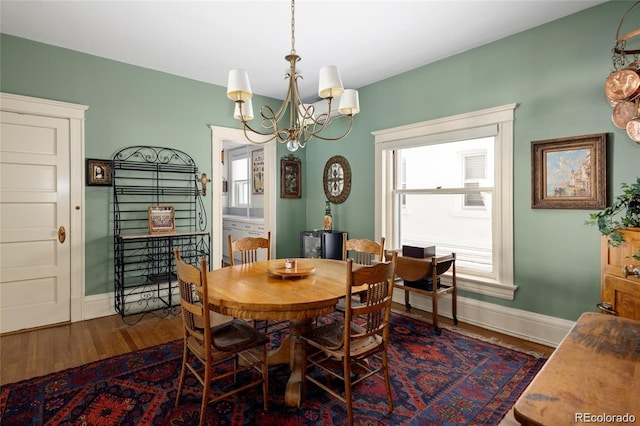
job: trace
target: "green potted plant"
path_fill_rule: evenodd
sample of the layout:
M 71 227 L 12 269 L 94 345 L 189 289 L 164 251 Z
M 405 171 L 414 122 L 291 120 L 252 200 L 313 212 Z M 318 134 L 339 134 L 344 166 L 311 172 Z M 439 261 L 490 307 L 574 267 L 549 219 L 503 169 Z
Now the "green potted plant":
M 609 238 L 609 244 L 613 246 L 618 246 L 625 241 L 623 236 L 620 231 L 629 228 L 640 227 L 640 176 L 635 183 L 631 184 L 622 183 L 621 187 L 623 192 L 616 198 L 610 206 L 599 212 L 591 213 L 590 219 L 585 222 L 590 225 L 596 225 L 601 233 Z M 633 256 L 636 260 L 640 260 L 640 250 Z

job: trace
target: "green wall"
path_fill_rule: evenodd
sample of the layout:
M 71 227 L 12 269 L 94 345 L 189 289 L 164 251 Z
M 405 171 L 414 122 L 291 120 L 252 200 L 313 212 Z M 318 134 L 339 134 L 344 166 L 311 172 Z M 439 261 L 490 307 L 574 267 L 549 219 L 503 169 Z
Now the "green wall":
M 594 311 L 600 296 L 599 258 L 600 236 L 597 229 L 584 225 L 589 210 L 531 210 L 531 172 L 530 141 L 597 133 L 609 133 L 608 156 L 610 199 L 619 193 L 621 182 L 634 182 L 640 174 L 640 146 L 629 139 L 625 132 L 611 124 L 611 109 L 604 95 L 604 82 L 613 69 L 611 58 L 615 32 L 622 16 L 630 6 L 631 2 L 610 2 L 473 50 L 368 86 L 360 90 L 361 111 L 347 140 L 334 144 L 310 143 L 307 148 L 308 197 L 307 202 L 307 225 L 317 227 L 321 223 L 323 210 L 322 171 L 326 159 L 337 153 L 348 158 L 354 173 L 351 194 L 347 201 L 333 208 L 334 228 L 349 231 L 350 236 L 374 238 L 374 215 L 362 213 L 374 210 L 374 140 L 372 131 L 518 102 L 515 113 L 514 156 L 514 217 L 515 281 L 518 286 L 514 302 L 463 293 L 467 297 L 571 320 L 575 320 L 583 311 Z
M 0 40 L 0 91 L 87 105 L 85 130 L 85 154 L 87 158 L 111 158 L 120 148 L 136 145 L 150 145 L 175 147 L 184 151 L 195 159 L 200 171 L 211 175 L 211 134 L 208 124 L 237 128 L 237 121 L 232 118 L 233 103 L 227 99 L 225 88 L 43 44 L 2 34 Z M 86 253 L 86 295 L 95 295 L 113 291 L 112 189 L 108 187 L 85 187 Z M 304 229 L 304 203 L 300 200 L 278 200 L 278 209 L 284 213 L 277 217 L 280 222 Z M 278 242 L 278 253 L 293 255 L 285 248 L 289 246 L 297 247 L 297 240 L 283 233 Z M 254 102 L 261 105 L 267 102 L 275 106 L 280 103 L 259 96 Z M 286 153 L 286 147 L 279 147 L 279 157 Z M 209 209 L 211 199 L 205 199 L 205 206 Z M 288 210 L 298 212 L 290 215 Z
M 333 206 L 334 229 L 348 231 L 352 237 L 374 237 L 374 160 L 373 131 L 516 102 L 514 162 L 515 281 L 519 288 L 513 302 L 468 294 L 464 296 L 575 321 L 581 312 L 594 310 L 599 297 L 599 257 L 600 237 L 596 229 L 584 226 L 589 210 L 531 210 L 530 205 L 530 141 L 602 132 L 609 133 L 609 185 L 611 197 L 618 195 L 621 182 L 634 182 L 640 169 L 640 147 L 611 123 L 611 109 L 604 96 L 603 83 L 612 69 L 611 54 L 616 27 L 630 2 L 610 2 L 545 25 L 360 89 L 361 114 L 357 115 L 352 133 L 344 140 L 336 142 L 311 141 L 305 150 L 295 153 L 303 160 L 303 199 L 278 199 L 277 209 L 278 257 L 298 255 L 298 231 L 321 227 L 325 196 L 322 190 L 322 171 L 327 158 L 338 153 L 349 160 L 353 174 L 351 195 L 344 204 Z M 210 125 L 238 127 L 231 117 L 232 104 L 226 97 L 224 88 L 1 34 L 0 39 L 0 91 L 88 105 L 86 128 L 86 157 L 109 158 L 121 147 L 143 144 L 178 147 L 194 157 L 202 171 L 211 174 Z M 86 187 L 86 295 L 112 292 L 111 193 L 109 188 Z M 274 100 L 257 97 L 254 104 L 278 104 Z M 286 154 L 284 146 L 278 146 L 278 158 Z

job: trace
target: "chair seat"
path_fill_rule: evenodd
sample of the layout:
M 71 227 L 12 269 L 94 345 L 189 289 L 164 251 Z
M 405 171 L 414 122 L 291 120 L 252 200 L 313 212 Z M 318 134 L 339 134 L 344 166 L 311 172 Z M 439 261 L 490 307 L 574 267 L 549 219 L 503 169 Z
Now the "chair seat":
M 342 358 L 345 354 L 343 348 L 344 321 L 340 320 L 317 328 L 303 336 L 310 344 L 327 350 L 332 356 Z M 351 340 L 351 357 L 365 356 L 369 353 L 376 350 L 382 343 L 382 337 L 378 335 Z M 351 331 L 352 335 L 359 334 L 365 332 L 364 328 L 351 322 Z
M 259 332 L 244 321 L 238 319 L 234 319 L 225 323 L 212 327 L 213 341 L 213 345 L 219 350 L 232 352 L 239 351 L 259 345 L 265 344 L 270 341 L 264 334 Z
M 345 301 L 346 299 L 344 297 L 339 299 L 337 304 L 336 305 L 336 310 L 339 311 L 344 312 L 345 310 Z M 365 304 L 352 299 L 351 303 L 353 308 L 354 307 L 361 306 L 365 306 Z

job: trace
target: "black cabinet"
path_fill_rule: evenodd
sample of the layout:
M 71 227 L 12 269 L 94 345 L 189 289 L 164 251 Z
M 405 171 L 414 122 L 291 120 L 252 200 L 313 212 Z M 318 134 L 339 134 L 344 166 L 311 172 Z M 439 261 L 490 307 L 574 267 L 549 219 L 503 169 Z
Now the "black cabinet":
M 321 258 L 342 260 L 342 254 L 343 240 L 347 238 L 347 233 L 340 231 L 331 231 L 315 230 L 313 231 L 302 231 L 300 235 L 300 256 L 304 258 Z

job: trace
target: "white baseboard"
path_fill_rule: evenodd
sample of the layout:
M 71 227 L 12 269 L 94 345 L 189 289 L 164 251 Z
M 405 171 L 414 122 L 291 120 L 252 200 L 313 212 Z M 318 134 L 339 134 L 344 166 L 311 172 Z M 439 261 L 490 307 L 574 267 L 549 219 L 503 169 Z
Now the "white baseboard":
M 572 321 L 494 304 L 457 296 L 457 319 L 463 322 L 526 340 L 556 348 L 575 323 Z M 417 293 L 410 293 L 410 306 L 432 313 L 432 308 L 431 298 Z M 451 296 L 445 296 L 438 299 L 438 314 L 452 319 L 451 302 Z M 396 289 L 394 293 L 394 301 L 404 305 L 404 291 Z
M 575 323 L 572 321 L 475 300 L 458 296 L 457 317 L 460 321 L 526 340 L 556 348 Z M 116 314 L 113 293 L 84 296 L 83 319 L 87 320 Z M 431 298 L 415 293 L 411 293 L 410 298 L 411 306 L 428 312 L 432 311 Z M 450 296 L 446 296 L 439 299 L 439 314 L 452 319 Z M 394 301 L 404 305 L 404 292 L 401 290 L 394 292 Z
M 115 305 L 115 298 L 113 293 L 105 293 L 102 294 L 84 297 L 83 314 L 83 320 L 93 319 L 116 314 Z
M 83 319 L 87 320 L 112 315 L 119 314 L 115 309 L 115 297 L 113 293 L 99 294 L 101 295 L 87 296 L 84 298 Z M 137 297 L 129 295 L 126 302 L 128 306 L 133 306 L 139 299 L 149 310 L 156 309 L 161 309 L 167 306 L 163 303 L 159 301 L 154 305 L 154 299 L 150 299 L 144 298 L 143 294 L 139 294 Z M 160 292 L 160 297 L 164 297 L 165 301 L 168 296 L 168 292 L 164 290 Z M 150 294 L 155 294 L 152 290 Z M 135 313 L 131 313 L 130 315 L 135 315 Z

